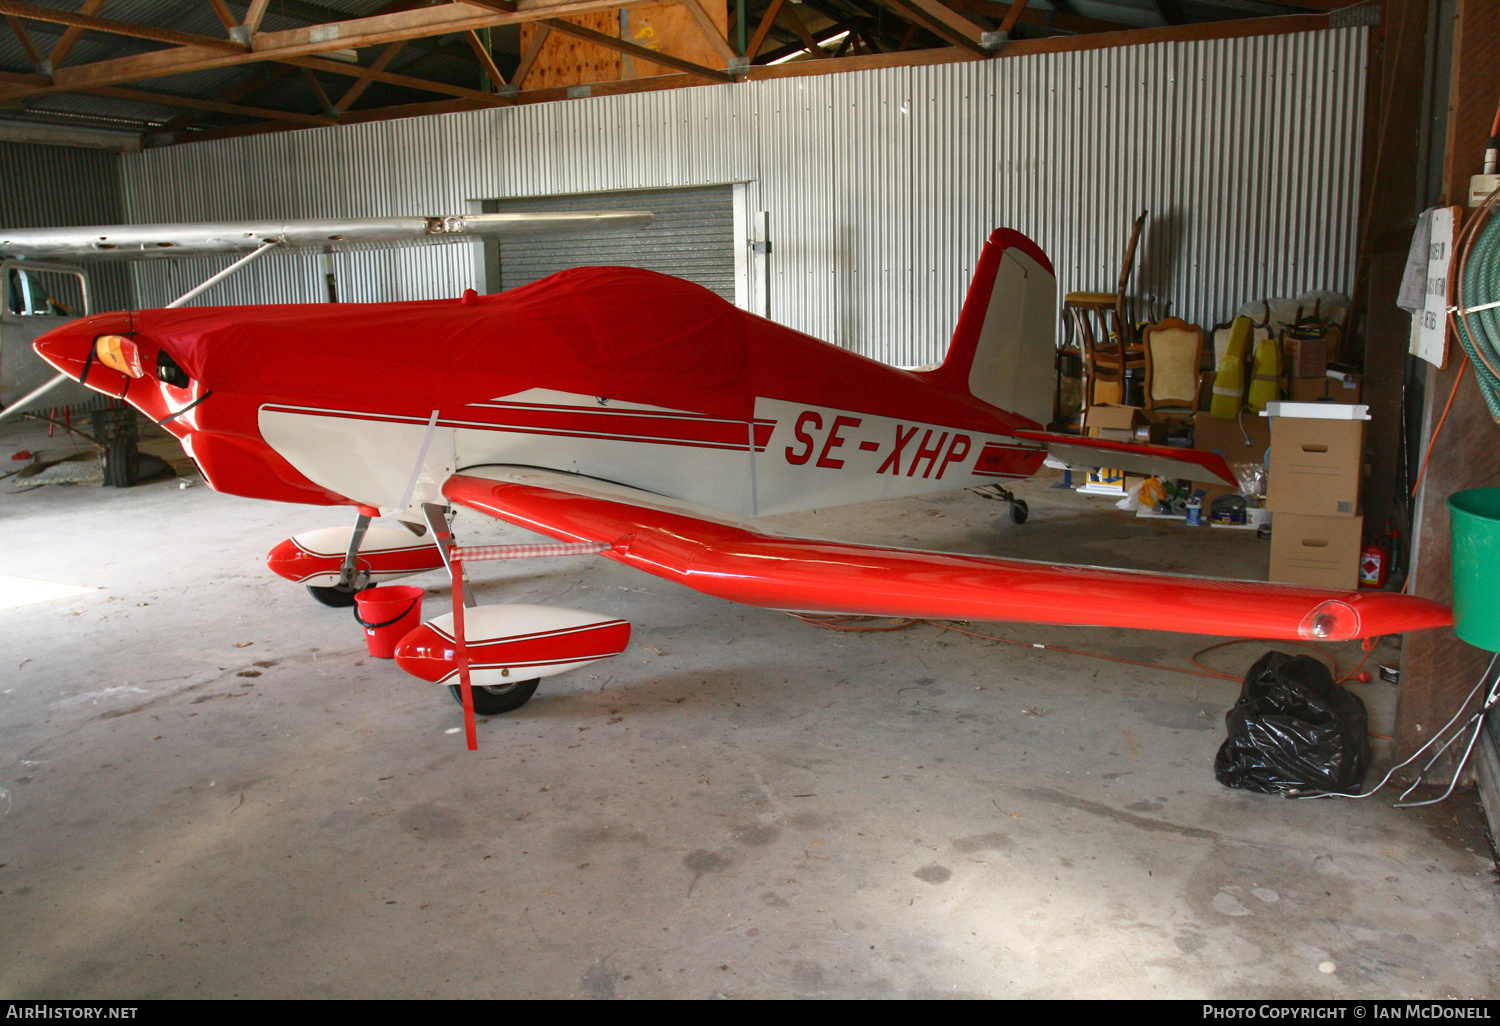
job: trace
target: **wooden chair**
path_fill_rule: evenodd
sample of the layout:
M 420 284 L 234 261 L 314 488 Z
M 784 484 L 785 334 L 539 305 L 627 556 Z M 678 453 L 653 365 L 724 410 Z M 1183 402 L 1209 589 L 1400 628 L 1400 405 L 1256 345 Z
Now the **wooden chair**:
M 1124 403 L 1126 399 L 1125 385 L 1127 373 L 1145 367 L 1143 348 L 1134 334 L 1133 305 L 1126 292 L 1134 266 L 1136 252 L 1148 212 L 1143 210 L 1135 221 L 1126 249 L 1116 288 L 1113 292 L 1072 292 L 1065 294 L 1063 309 L 1065 322 L 1078 339 L 1084 362 L 1084 406 L 1102 403 Z
M 1199 392 L 1200 370 L 1204 346 L 1204 333 L 1201 327 L 1187 323 L 1177 318 L 1168 318 L 1160 322 L 1146 326 L 1142 334 L 1145 372 L 1144 403 L 1147 410 L 1179 409 L 1190 416 L 1196 409 Z

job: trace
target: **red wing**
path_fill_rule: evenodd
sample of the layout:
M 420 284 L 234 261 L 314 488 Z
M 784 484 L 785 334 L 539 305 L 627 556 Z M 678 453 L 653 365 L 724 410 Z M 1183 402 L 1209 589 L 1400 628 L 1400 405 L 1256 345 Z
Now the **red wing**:
M 1132 473 L 1156 476 L 1167 479 L 1185 479 L 1203 482 L 1239 485 L 1222 456 L 1218 453 L 1026 430 L 1015 430 L 1015 436 L 1043 443 L 1051 455 L 1071 465 L 1093 467 L 1103 466 Z
M 1075 625 L 1099 625 L 1271 639 L 1344 640 L 1450 625 L 1451 609 L 1427 600 L 1382 592 L 1333 592 L 1292 586 L 1052 564 L 1003 558 L 920 551 L 782 536 L 755 522 L 735 522 L 687 504 L 616 485 L 570 475 L 505 467 L 480 467 L 451 477 L 442 489 L 450 501 L 557 539 L 610 543 L 609 558 L 710 595 L 756 606 L 814 612 Z

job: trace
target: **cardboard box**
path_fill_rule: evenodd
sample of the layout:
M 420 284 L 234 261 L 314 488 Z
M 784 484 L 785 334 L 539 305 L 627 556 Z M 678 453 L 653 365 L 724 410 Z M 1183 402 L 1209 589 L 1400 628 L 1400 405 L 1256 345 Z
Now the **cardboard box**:
M 1134 441 L 1136 427 L 1148 423 L 1144 411 L 1135 407 L 1101 403 L 1090 406 L 1087 411 L 1085 423 L 1087 436 L 1116 441 Z
M 1278 416 L 1272 418 L 1271 444 L 1267 470 L 1267 499 L 1264 507 L 1278 514 L 1285 513 L 1311 516 L 1357 518 L 1363 456 L 1362 449 L 1365 421 Z
M 1330 371 L 1320 378 L 1289 378 L 1287 400 L 1297 402 L 1312 402 L 1325 401 L 1344 404 L 1357 404 L 1361 402 L 1362 388 L 1362 375 Z
M 1113 441 L 1164 444 L 1166 440 L 1166 425 L 1154 423 L 1146 412 L 1140 408 L 1110 404 L 1096 404 L 1087 411 L 1085 423 L 1085 432 L 1088 436 Z
M 1276 582 L 1337 590 L 1355 590 L 1358 585 L 1358 572 L 1362 541 L 1363 517 L 1326 517 L 1276 512 L 1273 520 L 1269 580 Z
M 1194 416 L 1194 449 L 1201 451 L 1218 451 L 1229 464 L 1250 462 L 1262 463 L 1271 441 L 1270 420 L 1245 410 L 1237 420 L 1220 420 L 1203 411 Z
M 1283 341 L 1283 366 L 1285 375 L 1291 379 L 1310 378 L 1322 378 L 1327 370 L 1328 350 L 1327 341 L 1323 337 L 1311 338 L 1285 337 Z

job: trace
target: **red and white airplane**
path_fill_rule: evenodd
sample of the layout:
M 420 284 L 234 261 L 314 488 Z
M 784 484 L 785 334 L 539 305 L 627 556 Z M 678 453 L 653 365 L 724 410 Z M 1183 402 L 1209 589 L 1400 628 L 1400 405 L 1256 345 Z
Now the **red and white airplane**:
M 34 348 L 55 369 L 97 391 L 123 398 L 178 437 L 214 489 L 285 502 L 354 507 L 356 525 L 309 532 L 278 545 L 269 558 L 273 570 L 339 603 L 361 586 L 447 565 L 455 575 L 455 608 L 404 637 L 396 662 L 424 679 L 459 687 L 472 733 L 471 699 L 486 713 L 516 708 L 529 698 L 538 679 L 616 655 L 628 644 L 629 625 L 611 617 L 538 606 L 464 607 L 461 562 L 491 556 L 591 552 L 708 594 L 758 606 L 811 612 L 1142 628 L 1258 638 L 1339 641 L 1449 625 L 1451 610 L 1423 599 L 1376 591 L 1344 592 L 902 549 L 789 536 L 756 519 L 765 515 L 976 486 L 997 486 L 1035 474 L 1050 451 L 1067 462 L 1202 480 L 1234 480 L 1218 455 L 1046 433 L 1057 301 L 1053 267 L 1030 239 L 1003 228 L 989 237 L 943 364 L 919 372 L 889 367 L 738 309 L 702 287 L 657 273 L 614 267 L 577 268 L 502 294 L 423 302 L 190 308 L 109 313 L 80 320 L 42 337 Z M 445 514 L 457 505 L 477 511 L 562 543 L 480 552 L 455 546 Z M 414 527 L 370 528 L 377 514 Z

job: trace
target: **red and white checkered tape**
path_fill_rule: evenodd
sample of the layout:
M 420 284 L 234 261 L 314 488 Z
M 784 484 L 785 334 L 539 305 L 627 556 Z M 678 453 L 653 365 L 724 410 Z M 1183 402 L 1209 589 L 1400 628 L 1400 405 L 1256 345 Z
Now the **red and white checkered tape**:
M 455 547 L 451 552 L 451 558 L 464 562 L 595 554 L 608 551 L 612 544 L 605 542 L 586 542 L 582 543 L 545 543 L 460 547 Z

